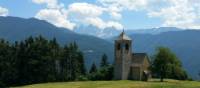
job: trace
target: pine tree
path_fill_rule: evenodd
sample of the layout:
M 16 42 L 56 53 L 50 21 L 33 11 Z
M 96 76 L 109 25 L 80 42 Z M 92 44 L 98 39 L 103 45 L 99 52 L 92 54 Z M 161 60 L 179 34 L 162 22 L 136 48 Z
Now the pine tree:
M 106 60 L 108 59 L 106 54 L 103 54 L 102 57 L 100 66 L 103 67 L 105 67 L 109 65 L 108 61 Z
M 61 52 L 59 44 L 57 42 L 56 38 L 53 38 L 53 40 L 50 40 L 48 46 L 49 52 L 47 56 L 44 58 L 49 58 L 48 61 L 47 65 L 45 65 L 49 67 L 47 70 L 47 72 L 50 73 L 46 76 L 48 76 L 47 79 L 49 81 L 55 81 L 59 78 L 57 78 L 60 72 L 60 64 Z
M 16 62 L 13 56 L 12 57 L 13 52 L 13 48 L 10 46 L 9 42 L 4 40 L 0 40 L 0 80 L 1 86 L 4 85 L 6 86 L 9 85 L 16 83 L 17 73 L 15 72 L 17 72 L 15 68 L 15 63 L 16 65 L 15 61 Z
M 76 53 L 78 54 L 78 58 L 79 66 L 78 67 L 80 71 L 80 75 L 86 75 L 86 69 L 84 64 L 84 60 L 83 53 L 81 52 Z
M 58 79 L 62 80 L 63 81 L 67 81 L 71 79 L 71 60 L 70 56 L 71 56 L 69 48 L 66 44 L 63 49 L 60 61 L 60 72 L 62 73 L 58 74 Z
M 200 78 L 200 70 L 198 74 L 199 76 Z
M 97 68 L 95 64 L 96 63 L 93 63 L 89 72 L 89 73 L 93 73 L 97 72 Z
M 81 76 L 86 74 L 86 71 L 84 61 L 83 53 L 79 50 L 78 45 L 74 42 L 64 46 L 65 47 L 60 47 L 55 38 L 52 40 L 48 40 L 44 38 L 41 36 L 37 37 L 30 37 L 22 41 L 17 41 L 13 44 L 10 43 L 4 40 L 0 40 L 0 87 L 6 86 L 10 86 L 34 83 L 46 82 L 55 81 L 72 81 L 79 78 Z M 59 74 L 58 72 L 59 69 Z

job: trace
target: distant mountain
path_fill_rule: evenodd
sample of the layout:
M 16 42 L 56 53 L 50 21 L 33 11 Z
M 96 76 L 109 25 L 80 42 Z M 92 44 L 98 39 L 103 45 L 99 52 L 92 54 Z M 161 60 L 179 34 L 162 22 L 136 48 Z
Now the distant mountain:
M 91 25 L 87 26 L 80 26 L 76 28 L 75 28 L 74 32 L 81 34 L 91 35 L 94 36 L 104 39 L 108 39 L 113 37 L 119 35 L 120 32 L 122 32 L 122 30 L 118 30 L 114 28 L 110 28 L 100 29 Z M 124 31 L 128 34 L 132 34 L 134 33 L 141 34 L 157 34 L 170 31 L 179 31 L 183 30 L 175 27 L 161 27 L 159 28 L 143 29 L 127 29 Z
M 129 36 L 132 38 L 133 42 L 132 44 L 133 48 L 133 52 L 144 52 L 148 53 L 150 57 L 151 57 L 157 47 L 162 46 L 170 48 L 178 57 L 181 60 L 184 67 L 190 75 L 191 77 L 195 79 L 199 79 L 198 74 L 199 71 L 200 73 L 200 30 L 185 30 L 183 31 L 175 31 L 165 32 L 158 34 L 130 34 Z M 113 42 L 114 38 L 113 39 L 109 41 L 112 42 Z
M 116 36 L 122 31 L 118 30 L 117 30 L 113 28 L 100 29 L 91 25 L 87 26 L 84 26 L 82 25 L 74 29 L 74 32 L 81 34 L 91 35 L 94 36 L 105 39 L 108 38 L 112 38 L 110 37 Z
M 177 31 L 181 31 L 184 29 L 180 29 L 175 27 L 161 27 L 157 28 L 145 29 L 130 29 L 125 31 L 129 34 L 132 34 L 134 33 L 137 34 L 135 33 L 140 34 L 159 34 L 164 32 Z M 188 28 L 187 30 L 189 30 Z
M 51 24 L 46 22 L 47 21 L 39 20 L 34 18 L 26 19 L 15 17 L 0 17 L 0 38 L 2 38 L 11 41 L 11 42 L 25 39 L 30 36 L 37 36 L 41 35 L 46 38 L 48 39 L 52 39 L 55 37 L 59 43 L 63 45 L 64 44 L 76 41 L 80 47 L 80 49 L 84 52 L 85 56 L 86 62 L 87 67 L 89 67 L 94 61 L 98 63 L 101 58 L 101 56 L 104 52 L 105 53 L 110 56 L 109 57 L 109 58 L 113 58 L 113 53 L 112 49 L 113 49 L 112 43 L 106 41 L 102 39 L 96 37 L 85 35 L 75 33 L 67 29 L 55 27 L 55 26 Z

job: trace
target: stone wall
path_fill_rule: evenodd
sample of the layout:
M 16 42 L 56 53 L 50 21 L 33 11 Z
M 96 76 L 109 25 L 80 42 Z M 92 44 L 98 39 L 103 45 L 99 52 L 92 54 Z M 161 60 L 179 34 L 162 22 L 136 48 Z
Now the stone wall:
M 114 69 L 114 78 L 118 80 L 124 80 L 128 79 L 131 62 L 132 56 L 132 51 L 131 40 L 116 40 L 115 43 L 115 62 L 114 66 L 115 64 Z

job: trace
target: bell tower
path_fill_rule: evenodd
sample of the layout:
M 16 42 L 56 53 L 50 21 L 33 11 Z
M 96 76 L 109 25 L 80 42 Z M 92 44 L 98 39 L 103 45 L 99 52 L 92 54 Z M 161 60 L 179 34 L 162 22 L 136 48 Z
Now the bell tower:
M 114 70 L 114 79 L 119 80 L 127 80 L 128 78 L 130 67 L 132 56 L 132 42 L 131 38 L 130 38 L 126 35 L 125 34 L 124 29 L 123 31 L 115 41 L 115 47 L 114 52 L 115 52 L 114 56 L 115 54 Z

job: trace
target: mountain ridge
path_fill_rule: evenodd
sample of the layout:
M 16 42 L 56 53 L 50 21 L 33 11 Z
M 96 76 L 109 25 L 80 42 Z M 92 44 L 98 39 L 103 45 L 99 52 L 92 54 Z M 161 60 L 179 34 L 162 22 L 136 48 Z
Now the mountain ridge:
M 111 38 L 120 34 L 123 30 L 119 30 L 111 27 L 111 28 L 100 29 L 91 25 L 86 26 L 82 25 L 78 27 L 73 30 L 75 32 L 81 34 L 85 34 L 95 36 L 100 38 L 105 39 Z M 140 34 L 159 34 L 164 32 L 173 31 L 182 31 L 185 29 L 182 29 L 174 27 L 160 27 L 158 28 L 141 29 L 128 29 L 124 30 L 127 34 L 131 34 L 135 33 Z M 192 30 L 190 29 L 189 29 L 187 30 Z
M 16 17 L 0 17 L 0 38 L 2 38 L 11 42 L 23 40 L 31 36 L 33 37 L 41 35 L 46 38 L 48 39 L 52 39 L 55 37 L 60 44 L 62 45 L 76 41 L 79 46 L 82 52 L 83 51 L 84 52 L 87 65 L 87 67 L 91 67 L 89 66 L 94 62 L 100 61 L 102 55 L 105 53 L 108 55 L 110 55 L 109 58 L 113 58 L 112 47 L 109 46 L 113 43 L 111 43 L 102 39 L 93 36 L 81 34 L 78 34 L 72 31 L 68 30 L 64 28 L 59 28 L 45 21 L 36 19 L 34 18 L 27 19 Z M 97 47 L 104 47 L 108 50 L 103 51 L 105 50 Z

